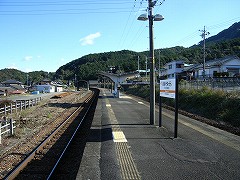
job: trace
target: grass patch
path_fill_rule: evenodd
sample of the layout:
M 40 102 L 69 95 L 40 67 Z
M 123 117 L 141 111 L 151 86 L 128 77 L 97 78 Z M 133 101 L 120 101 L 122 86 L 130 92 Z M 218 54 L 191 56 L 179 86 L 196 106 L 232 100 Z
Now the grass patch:
M 202 87 L 204 88 L 198 90 L 194 89 L 189 90 L 185 89 L 179 89 L 179 108 L 182 110 L 210 119 L 220 122 L 224 122 L 231 125 L 235 127 L 240 127 L 240 112 L 239 114 L 240 106 L 240 102 L 239 93 L 234 92 L 230 93 L 224 92 L 220 90 L 212 90 L 206 87 Z M 135 85 L 136 86 L 129 87 L 126 93 L 141 97 L 149 101 L 150 88 L 146 84 L 145 86 Z M 162 98 L 163 103 L 170 106 L 174 106 L 174 99 L 166 98 Z M 156 87 L 156 102 L 158 102 L 159 92 L 159 87 Z

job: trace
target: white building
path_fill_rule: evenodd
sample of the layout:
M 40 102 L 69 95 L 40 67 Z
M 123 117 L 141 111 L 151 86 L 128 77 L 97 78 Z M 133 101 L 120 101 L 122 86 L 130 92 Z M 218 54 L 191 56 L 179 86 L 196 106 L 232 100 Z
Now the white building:
M 233 77 L 240 74 L 240 58 L 236 56 L 228 56 L 223 58 L 206 61 L 205 66 L 205 77 L 214 77 L 214 75 L 218 73 L 222 74 L 227 73 L 229 77 Z M 200 78 L 203 77 L 203 64 L 201 64 L 196 66 L 195 67 L 194 65 L 192 69 L 187 70 L 189 71 L 190 70 L 193 72 L 193 76 L 196 78 Z
M 63 90 L 63 86 L 61 85 L 54 85 L 55 87 L 55 92 L 62 92 Z
M 43 85 L 36 85 L 36 91 L 43 92 L 41 93 L 46 93 L 55 92 L 55 86 L 47 84 Z
M 162 70 L 161 69 L 160 76 L 168 77 L 166 78 L 170 79 L 174 78 L 176 77 L 176 73 L 182 73 L 184 69 L 184 62 L 181 60 L 175 60 L 177 61 L 173 61 L 166 64 Z
M 207 78 L 218 77 L 215 75 L 222 77 L 226 76 L 231 77 L 239 76 L 240 74 L 240 58 L 236 56 L 227 56 L 227 57 L 211 60 L 205 62 L 205 78 Z M 181 74 L 182 78 L 185 78 L 189 80 L 193 78 L 199 79 L 203 78 L 203 64 L 195 64 L 187 66 L 183 61 L 179 60 L 178 61 L 174 61 L 167 63 L 161 71 L 161 77 L 164 77 L 169 79 L 174 78 L 175 78 L 176 74 L 176 73 Z

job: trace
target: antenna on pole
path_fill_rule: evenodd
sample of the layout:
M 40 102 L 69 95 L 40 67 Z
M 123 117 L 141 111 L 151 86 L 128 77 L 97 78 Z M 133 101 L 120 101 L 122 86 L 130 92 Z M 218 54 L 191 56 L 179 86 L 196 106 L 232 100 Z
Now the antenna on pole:
M 203 30 L 198 30 L 203 33 L 201 35 L 201 36 L 203 39 L 203 52 L 204 50 L 203 55 L 203 73 L 202 74 L 204 79 L 205 77 L 205 68 L 206 70 L 205 65 L 205 61 L 206 55 L 205 48 L 206 50 L 205 43 L 206 36 L 210 34 L 210 33 L 206 31 L 205 27 L 205 25 Z

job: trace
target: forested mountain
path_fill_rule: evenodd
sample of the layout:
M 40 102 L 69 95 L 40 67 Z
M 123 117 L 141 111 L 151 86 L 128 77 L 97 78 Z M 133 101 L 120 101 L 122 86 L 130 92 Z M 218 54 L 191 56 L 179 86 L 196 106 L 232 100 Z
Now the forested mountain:
M 83 79 L 88 80 L 97 78 L 97 72 L 102 71 L 109 71 L 111 66 L 116 66 L 115 72 L 125 72 L 136 71 L 138 67 L 138 55 L 140 60 L 140 69 L 145 69 L 145 62 L 148 55 L 148 51 L 142 52 L 135 52 L 127 50 L 122 50 L 124 51 L 109 52 L 94 54 L 87 55 L 80 58 L 72 61 L 65 65 L 59 68 L 56 72 L 56 79 L 74 80 L 76 74 L 77 79 Z M 159 50 L 160 52 L 160 63 L 161 67 L 168 62 L 181 59 L 186 63 L 202 63 L 203 59 L 203 49 L 201 45 L 197 46 L 194 46 L 190 48 L 178 47 L 159 49 L 155 49 L 155 57 L 156 67 L 158 67 L 159 57 Z M 206 60 L 212 60 L 210 59 L 220 58 L 229 55 L 236 55 L 240 57 L 240 38 L 235 39 L 206 44 Z
M 5 68 L 5 69 L 0 70 L 0 83 L 2 82 L 10 79 L 14 79 L 21 82 L 26 85 L 26 84 L 30 85 L 31 84 L 37 83 L 46 78 L 49 79 L 53 79 L 55 73 L 50 73 L 42 71 L 35 71 L 27 73 L 20 71 L 16 69 L 9 69 Z M 28 84 L 27 82 L 28 80 Z
M 97 73 L 100 71 L 109 71 L 111 66 L 116 68 L 111 71 L 114 73 L 127 72 L 136 71 L 138 67 L 138 58 L 139 56 L 140 69 L 145 69 L 145 63 L 149 53 L 148 51 L 140 52 L 136 52 L 128 50 L 121 50 L 123 51 L 109 52 L 99 53 L 87 55 L 74 60 L 62 66 L 55 73 L 48 73 L 43 71 L 29 72 L 29 80 L 33 83 L 35 83 L 42 79 L 47 78 L 52 80 L 57 79 L 70 81 L 75 79 L 75 78 L 84 80 L 97 79 Z M 223 57 L 229 55 L 236 55 L 240 58 L 240 22 L 238 22 L 214 36 L 210 37 L 206 40 L 206 60 L 214 59 Z M 158 69 L 159 57 L 161 67 L 168 62 L 175 60 L 184 60 L 185 63 L 194 63 L 194 64 L 203 62 L 203 49 L 202 42 L 200 42 L 199 45 L 193 45 L 192 47 L 186 48 L 178 46 L 176 47 L 160 49 L 155 49 L 155 58 L 156 66 Z M 3 81 L 7 79 L 15 79 L 24 83 L 26 82 L 27 78 L 26 73 L 17 70 L 9 69 L 0 70 L 0 81 Z
M 237 38 L 240 38 L 240 22 L 236 22 L 238 23 L 235 23 L 227 29 L 224 30 L 217 34 L 218 35 L 212 36 L 206 39 L 206 43 L 210 42 L 212 42 L 210 43 L 223 41 L 230 40 Z
M 78 80 L 79 79 L 83 79 L 88 80 L 97 78 L 97 72 L 102 71 L 108 71 L 112 66 L 116 66 L 115 72 L 125 72 L 136 71 L 138 67 L 138 55 L 140 60 L 140 69 L 145 69 L 145 64 L 146 58 L 149 53 L 148 51 L 142 52 L 135 52 L 127 50 L 123 50 L 121 51 L 113 52 L 109 52 L 94 54 L 90 54 L 77 59 L 72 61 L 65 65 L 59 68 L 56 72 L 56 78 L 68 80 L 73 80 L 76 76 Z M 229 55 L 236 55 L 240 57 L 240 22 L 232 24 L 232 26 L 216 35 L 206 39 L 206 60 L 214 59 L 223 57 Z M 160 59 L 160 65 L 162 66 L 168 62 L 179 59 L 184 60 L 185 63 L 202 63 L 203 59 L 203 49 L 202 42 L 200 42 L 199 45 L 195 45 L 189 48 L 179 47 L 180 46 L 169 48 L 159 49 L 155 49 L 155 55 L 156 67 L 158 67 L 159 57 Z

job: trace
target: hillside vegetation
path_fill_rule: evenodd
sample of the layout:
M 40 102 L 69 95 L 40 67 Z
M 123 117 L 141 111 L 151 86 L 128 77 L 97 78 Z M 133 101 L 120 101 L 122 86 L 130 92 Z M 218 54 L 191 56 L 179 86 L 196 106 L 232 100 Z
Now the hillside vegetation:
M 230 93 L 218 90 L 212 90 L 205 87 L 199 90 L 193 89 L 194 90 L 179 89 L 179 109 L 187 112 L 192 114 L 201 116 L 201 117 L 209 119 L 208 124 L 217 124 L 217 126 L 223 128 L 227 128 L 240 136 L 240 115 L 239 111 L 240 107 L 240 102 L 239 93 L 234 92 Z M 149 91 L 150 89 L 148 85 L 142 86 L 136 85 L 126 89 L 126 93 L 134 95 L 143 98 L 149 102 Z M 174 107 L 174 99 L 166 98 L 162 98 L 162 103 L 170 107 Z M 159 91 L 156 91 L 156 97 L 159 97 Z M 156 98 L 156 102 L 158 102 L 159 98 Z M 157 86 L 156 89 L 160 89 Z
M 140 61 L 140 69 L 145 69 L 145 62 L 149 52 L 137 52 L 126 50 L 122 50 L 124 51 L 109 52 L 94 54 L 87 55 L 72 61 L 65 65 L 59 68 L 56 72 L 56 78 L 58 79 L 73 80 L 77 75 L 77 79 L 85 79 L 83 80 L 97 79 L 97 73 L 101 71 L 109 71 L 110 67 L 114 66 L 116 67 L 115 72 L 125 72 L 136 71 L 138 67 L 138 56 Z M 155 55 L 156 67 L 158 67 L 159 57 L 159 50 L 160 52 L 160 67 L 173 60 L 183 60 L 185 63 L 194 64 L 202 63 L 203 59 L 203 54 L 201 46 L 194 46 L 189 48 L 179 47 L 168 48 L 162 49 L 155 49 Z M 240 58 L 240 38 L 235 39 L 223 41 L 215 43 L 210 43 L 206 45 L 206 60 L 209 60 L 217 58 L 221 58 L 228 55 L 236 55 Z
M 56 73 L 50 73 L 42 71 L 36 71 L 30 72 L 28 73 L 24 72 L 14 69 L 9 69 L 5 68 L 5 69 L 0 70 L 0 83 L 7 80 L 12 79 L 14 79 L 21 82 L 26 85 L 27 84 L 29 85 L 40 82 L 42 80 L 47 78 L 48 79 L 53 80 L 54 78 L 54 74 Z M 27 82 L 28 80 L 28 84 Z
M 92 79 L 97 79 L 97 73 L 100 71 L 108 71 L 112 65 L 116 67 L 115 72 L 123 72 L 136 71 L 138 67 L 138 56 L 140 61 L 140 69 L 145 69 L 145 65 L 146 57 L 148 57 L 149 53 L 148 51 L 141 52 L 137 52 L 126 50 L 121 51 L 90 54 L 82 57 L 72 61 L 65 65 L 59 68 L 56 73 L 56 78 L 68 80 L 71 80 L 75 78 L 75 76 L 79 79 L 89 80 Z M 217 58 L 221 58 L 225 56 L 232 55 L 236 55 L 240 58 L 240 22 L 235 23 L 230 27 L 222 31 L 216 35 L 206 39 L 206 60 L 211 60 Z M 158 67 L 159 57 L 160 59 L 160 67 L 173 60 L 182 60 L 186 63 L 193 64 L 203 63 L 203 46 L 201 41 L 198 45 L 193 45 L 192 47 L 186 48 L 178 46 L 176 47 L 160 49 L 155 49 L 155 57 L 156 67 Z
M 98 73 L 101 71 L 109 71 L 110 67 L 115 67 L 113 73 L 136 71 L 138 67 L 138 56 L 140 61 L 140 69 L 145 69 L 145 63 L 146 59 L 149 55 L 149 51 L 140 52 L 136 52 L 128 50 L 121 50 L 123 51 L 108 52 L 98 53 L 86 55 L 70 62 L 62 66 L 54 73 L 48 73 L 43 71 L 29 72 L 29 79 L 33 84 L 41 79 L 47 78 L 52 80 L 59 79 L 66 82 L 69 81 L 74 81 L 77 77 L 77 80 L 86 80 L 97 79 Z M 240 22 L 232 24 L 232 26 L 224 30 L 216 35 L 206 39 L 206 61 L 230 55 L 236 55 L 240 58 Z M 155 49 L 155 57 L 156 67 L 158 67 L 159 58 L 161 67 L 167 63 L 173 60 L 182 60 L 186 63 L 193 64 L 203 63 L 203 49 L 202 42 L 200 42 L 199 45 L 193 45 L 192 47 L 186 48 L 178 46 L 169 48 L 159 49 Z M 17 70 L 11 69 L 4 69 L 0 71 L 0 82 L 9 79 L 15 79 L 24 83 L 27 79 L 26 73 Z

